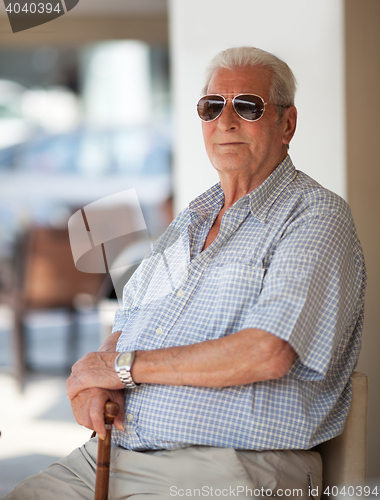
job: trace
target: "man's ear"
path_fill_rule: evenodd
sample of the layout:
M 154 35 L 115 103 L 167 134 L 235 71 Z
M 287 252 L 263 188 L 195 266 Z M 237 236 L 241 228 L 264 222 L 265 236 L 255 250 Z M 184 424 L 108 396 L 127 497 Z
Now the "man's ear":
M 281 121 L 283 133 L 282 139 L 282 143 L 286 145 L 289 144 L 294 135 L 296 129 L 297 117 L 297 110 L 294 105 L 290 107 L 285 109 L 285 111 Z

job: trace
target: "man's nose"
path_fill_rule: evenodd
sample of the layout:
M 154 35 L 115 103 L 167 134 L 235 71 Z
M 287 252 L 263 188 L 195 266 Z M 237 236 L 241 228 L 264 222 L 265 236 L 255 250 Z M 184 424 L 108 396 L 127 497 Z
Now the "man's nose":
M 218 126 L 223 130 L 232 130 L 236 129 L 240 127 L 240 119 L 235 111 L 231 100 L 228 100 L 221 114 L 218 119 Z

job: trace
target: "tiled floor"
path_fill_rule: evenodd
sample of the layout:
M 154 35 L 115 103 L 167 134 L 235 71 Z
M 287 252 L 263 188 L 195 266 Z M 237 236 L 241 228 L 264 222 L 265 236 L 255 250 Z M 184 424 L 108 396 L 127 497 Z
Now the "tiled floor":
M 61 313 L 38 315 L 30 318 L 29 327 L 29 344 L 28 353 L 30 361 L 36 371 L 28 376 L 24 392 L 20 393 L 12 375 L 12 363 L 11 334 L 5 313 L 0 309 L 0 429 L 2 434 L 0 440 L 0 498 L 12 489 L 22 479 L 38 472 L 55 460 L 67 454 L 90 438 L 91 431 L 80 426 L 75 422 L 70 405 L 65 393 L 66 339 L 65 328 L 67 324 L 65 316 Z M 99 325 L 96 314 L 88 313 L 81 318 L 80 337 L 78 355 L 97 349 L 99 345 Z

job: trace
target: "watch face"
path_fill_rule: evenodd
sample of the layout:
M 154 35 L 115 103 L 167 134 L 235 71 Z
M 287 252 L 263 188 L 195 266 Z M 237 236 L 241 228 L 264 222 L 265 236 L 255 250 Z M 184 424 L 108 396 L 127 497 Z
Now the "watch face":
M 123 352 L 119 357 L 117 362 L 117 366 L 119 367 L 126 366 L 130 367 L 132 360 L 133 362 L 133 352 Z

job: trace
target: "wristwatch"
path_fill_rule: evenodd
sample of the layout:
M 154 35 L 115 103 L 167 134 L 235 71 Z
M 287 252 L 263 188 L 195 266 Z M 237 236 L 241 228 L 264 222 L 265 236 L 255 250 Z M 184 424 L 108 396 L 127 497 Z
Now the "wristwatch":
M 115 362 L 115 369 L 118 374 L 119 378 L 126 388 L 131 389 L 135 388 L 136 385 L 132 378 L 131 371 L 132 366 L 135 358 L 135 351 L 126 352 L 122 352 L 116 357 Z

